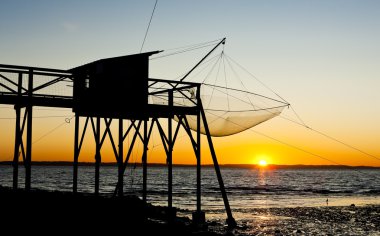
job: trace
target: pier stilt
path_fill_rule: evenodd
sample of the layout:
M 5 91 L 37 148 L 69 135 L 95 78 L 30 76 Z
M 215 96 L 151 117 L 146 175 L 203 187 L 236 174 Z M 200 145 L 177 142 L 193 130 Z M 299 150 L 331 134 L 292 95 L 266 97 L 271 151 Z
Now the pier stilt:
M 98 196 L 99 194 L 99 185 L 100 173 L 101 155 L 100 151 L 101 147 L 100 140 L 100 125 L 101 119 L 102 118 L 98 117 L 96 119 L 96 127 L 94 130 L 96 146 L 95 163 L 95 195 Z
M 209 145 L 210 150 L 214 165 L 214 166 L 219 184 L 226 211 L 227 215 L 227 224 L 232 228 L 236 226 L 236 222 L 232 215 L 231 209 L 229 203 L 225 189 L 223 180 L 218 162 L 213 144 L 211 136 L 207 122 L 204 110 L 201 104 L 202 109 L 201 110 L 202 119 L 203 121 L 206 134 Z
M 119 148 L 117 160 L 118 170 L 118 185 L 117 183 L 118 189 L 118 195 L 119 197 L 123 197 L 124 193 L 124 181 L 123 177 L 124 177 L 123 158 L 124 153 L 123 142 L 123 119 L 119 119 L 119 123 L 118 140 L 118 148 Z
M 76 113 L 75 115 L 75 122 L 74 141 L 74 152 L 73 171 L 73 193 L 77 193 L 78 172 L 78 168 L 79 150 L 79 117 Z
M 33 93 L 33 71 L 31 70 L 29 71 L 28 84 L 28 103 L 26 108 L 27 112 L 27 124 L 26 145 L 26 156 L 24 164 L 25 166 L 25 188 L 28 192 L 31 188 L 31 168 L 32 162 L 31 164 L 32 158 L 32 131 L 33 109 L 32 101 Z
M 143 130 L 143 155 L 142 159 L 143 171 L 143 200 L 145 204 L 147 201 L 147 159 L 148 143 L 149 141 L 147 131 L 148 131 L 147 122 L 149 121 L 145 120 L 144 119 Z

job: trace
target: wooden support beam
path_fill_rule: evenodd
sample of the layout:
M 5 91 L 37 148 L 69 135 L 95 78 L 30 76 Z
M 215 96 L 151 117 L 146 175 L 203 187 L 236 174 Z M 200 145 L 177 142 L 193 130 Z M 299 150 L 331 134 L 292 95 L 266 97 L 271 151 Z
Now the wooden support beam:
M 172 195 L 173 189 L 172 184 L 173 180 L 172 167 L 172 162 L 173 142 L 172 123 L 172 117 L 169 116 L 168 121 L 168 150 L 167 155 L 168 175 L 168 207 L 170 212 L 173 205 L 172 200 Z M 173 92 L 170 92 L 169 95 L 169 107 L 173 107 Z
M 32 150 L 32 131 L 33 109 L 32 103 L 33 91 L 33 71 L 29 69 L 28 84 L 28 104 L 26 108 L 27 110 L 27 124 L 26 145 L 26 150 L 25 169 L 25 189 L 26 191 L 30 191 L 31 187 L 31 172 Z
M 143 202 L 146 203 L 147 201 L 147 155 L 149 139 L 148 136 L 148 131 L 147 120 L 144 120 L 143 131 L 143 154 L 142 158 L 143 170 Z
M 19 152 L 22 139 L 21 140 L 20 127 L 20 121 L 21 117 L 20 116 L 21 110 L 19 106 L 15 106 L 16 118 L 15 140 L 14 152 L 13 165 L 13 188 L 15 191 L 18 187 L 18 176 L 19 158 Z
M 80 120 L 78 114 L 75 114 L 75 121 L 74 140 L 74 152 L 73 171 L 73 192 L 74 194 L 77 193 L 78 172 L 78 163 L 80 148 L 81 145 L 79 145 L 79 124 Z
M 207 122 L 204 110 L 202 105 L 200 101 L 200 110 L 205 130 L 211 154 L 213 160 L 214 166 L 219 184 L 219 185 L 224 203 L 227 215 L 227 223 L 230 227 L 234 227 L 236 226 L 236 222 L 232 215 L 227 195 L 225 189 L 223 179 L 221 174 L 220 169 L 213 144 L 211 136 Z
M 202 215 L 201 210 L 201 134 L 200 136 L 201 121 L 200 108 L 197 115 L 197 122 L 196 141 L 196 150 L 197 168 L 197 181 L 196 179 L 197 185 L 197 198 L 196 211 L 200 217 L 201 213 Z
M 119 197 L 123 197 L 123 192 L 124 182 L 123 175 L 124 177 L 123 164 L 123 141 L 123 119 L 119 119 L 118 138 L 118 148 L 119 148 L 118 152 L 118 156 L 116 156 L 117 160 L 118 170 L 118 195 Z
M 96 126 L 94 130 L 96 147 L 95 160 L 95 195 L 98 196 L 99 194 L 100 173 L 101 155 L 100 150 L 101 152 L 100 137 L 100 125 L 101 119 L 102 118 L 98 117 L 96 119 Z
M 21 126 L 21 108 L 17 103 L 14 108 L 15 108 L 16 116 L 15 138 L 14 156 L 13 163 L 13 188 L 15 191 L 18 187 L 18 178 L 19 158 L 19 153 L 20 147 L 22 140 L 21 129 L 20 124 Z M 18 88 L 18 94 L 19 98 L 21 96 L 22 88 L 22 73 L 18 73 L 18 82 L 17 86 Z

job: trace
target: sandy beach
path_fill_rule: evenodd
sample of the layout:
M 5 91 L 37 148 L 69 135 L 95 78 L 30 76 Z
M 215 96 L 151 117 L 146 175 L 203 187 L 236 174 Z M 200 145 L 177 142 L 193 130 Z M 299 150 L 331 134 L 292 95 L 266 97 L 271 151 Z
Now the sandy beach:
M 234 235 L 320 235 L 380 235 L 380 205 L 369 205 L 356 207 L 358 206 L 308 207 L 284 208 L 264 208 L 256 209 L 254 214 L 250 220 L 238 222 L 239 227 L 231 231 Z

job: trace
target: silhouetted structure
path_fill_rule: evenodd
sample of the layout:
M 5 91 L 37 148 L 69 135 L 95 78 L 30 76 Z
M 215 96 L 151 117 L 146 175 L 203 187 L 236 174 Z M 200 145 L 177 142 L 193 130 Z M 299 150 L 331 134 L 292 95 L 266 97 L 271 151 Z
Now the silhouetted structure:
M 158 51 L 118 57 L 99 60 L 85 65 L 80 66 L 70 70 L 73 74 L 74 84 L 73 99 L 74 97 L 73 111 L 80 116 L 97 116 L 111 118 L 138 119 L 148 119 L 148 68 L 149 56 L 159 52 Z
M 229 205 L 218 163 L 200 97 L 200 84 L 180 81 L 174 81 L 149 78 L 149 57 L 159 51 L 145 53 L 99 60 L 77 67 L 67 71 L 51 69 L 6 65 L 0 65 L 0 86 L 4 91 L 0 91 L 0 104 L 11 104 L 15 106 L 16 114 L 16 136 L 13 166 L 14 166 L 13 186 L 16 190 L 18 186 L 18 166 L 20 153 L 26 168 L 25 189 L 30 189 L 31 172 L 32 128 L 32 118 L 33 106 L 40 106 L 72 108 L 75 115 L 75 129 L 73 175 L 73 192 L 77 193 L 78 169 L 78 162 L 86 130 L 91 126 L 94 135 L 95 147 L 95 195 L 99 194 L 99 172 L 101 161 L 101 149 L 106 138 L 110 140 L 118 166 L 118 182 L 115 191 L 119 196 L 123 196 L 123 177 L 136 141 L 139 138 L 143 144 L 142 164 L 143 168 L 143 202 L 147 199 L 147 177 L 148 145 L 154 126 L 158 131 L 167 156 L 168 174 L 168 208 L 174 210 L 172 204 L 172 154 L 174 145 L 181 127 L 185 130 L 192 144 L 197 161 L 197 210 L 193 215 L 193 219 L 200 222 L 204 221 L 204 214 L 201 210 L 201 137 L 199 127 L 195 135 L 191 132 L 188 122 L 188 115 L 195 116 L 198 128 L 203 122 L 228 217 L 227 221 L 231 225 L 235 224 Z M 43 92 L 47 88 L 60 85 L 66 88 L 68 84 L 73 90 L 66 95 L 52 94 Z M 115 119 L 118 124 L 118 135 L 113 135 L 110 128 L 111 124 Z M 124 141 L 128 135 L 133 136 L 128 149 L 124 150 Z M 43 76 L 43 82 L 34 83 L 36 76 Z M 162 119 L 167 121 L 167 129 L 160 123 Z M 26 145 L 23 141 L 23 134 L 26 126 Z M 80 117 L 85 119 L 83 127 L 80 127 Z M 125 125 L 124 119 L 130 120 L 129 125 Z M 24 107 L 25 112 L 22 120 L 21 112 Z M 104 120 L 104 131 L 100 128 Z M 173 124 L 174 116 L 178 122 Z

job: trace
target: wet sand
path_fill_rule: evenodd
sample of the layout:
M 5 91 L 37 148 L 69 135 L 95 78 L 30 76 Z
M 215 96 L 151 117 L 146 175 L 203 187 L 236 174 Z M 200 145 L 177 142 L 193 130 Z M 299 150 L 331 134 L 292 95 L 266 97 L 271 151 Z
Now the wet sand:
M 232 231 L 235 235 L 324 235 L 380 235 L 380 205 L 372 205 L 356 207 L 358 206 L 308 207 L 286 208 L 278 208 L 256 209 L 251 219 L 244 221 L 238 221 L 239 227 Z
M 22 190 L 14 191 L 9 188 L 0 187 L 1 224 L 0 231 L 7 232 L 11 229 L 21 232 L 59 234 L 71 234 L 84 233 L 89 234 L 103 232 L 107 235 L 119 234 L 130 235 L 201 235 L 205 236 L 212 235 L 303 235 L 380 235 L 380 205 L 367 206 L 321 207 L 273 208 L 265 208 L 255 209 L 249 219 L 243 220 L 237 220 L 238 227 L 234 229 L 228 229 L 224 222 L 208 222 L 202 227 L 194 226 L 189 218 L 183 217 L 169 217 L 167 208 L 145 204 L 135 196 L 126 196 L 121 198 L 98 197 L 82 194 L 74 195 L 70 193 L 54 192 L 35 190 L 29 193 Z

